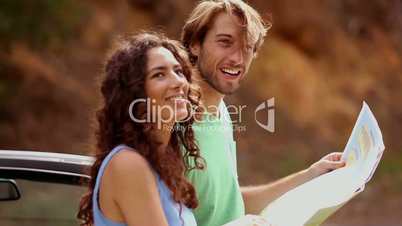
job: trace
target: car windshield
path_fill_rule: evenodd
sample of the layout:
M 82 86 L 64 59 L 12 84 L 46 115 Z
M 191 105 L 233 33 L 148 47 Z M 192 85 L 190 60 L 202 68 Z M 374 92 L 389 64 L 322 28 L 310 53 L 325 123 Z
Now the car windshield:
M 50 226 L 67 226 L 78 225 L 78 221 L 75 217 L 78 209 L 79 202 L 81 195 L 85 193 L 86 189 L 87 188 L 74 185 L 48 183 L 24 180 L 16 180 L 18 186 L 21 193 L 21 198 L 16 201 L 0 201 L 0 225 L 15 226 L 29 226 L 33 225 Z

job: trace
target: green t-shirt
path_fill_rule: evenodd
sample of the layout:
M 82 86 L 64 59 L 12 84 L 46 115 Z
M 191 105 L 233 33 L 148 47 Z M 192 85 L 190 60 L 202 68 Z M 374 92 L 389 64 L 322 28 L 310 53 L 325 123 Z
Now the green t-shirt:
M 233 129 L 227 109 L 222 100 L 220 107 L 221 117 L 215 117 L 209 114 L 204 115 L 203 121 L 193 124 L 193 129 L 195 133 L 195 138 L 200 149 L 201 155 L 205 160 L 207 166 L 202 170 L 193 170 L 189 172 L 188 177 L 191 182 L 195 187 L 200 205 L 193 211 L 197 222 L 197 226 L 220 226 L 244 215 L 244 205 L 238 181 L 236 161 L 236 144 L 233 138 Z

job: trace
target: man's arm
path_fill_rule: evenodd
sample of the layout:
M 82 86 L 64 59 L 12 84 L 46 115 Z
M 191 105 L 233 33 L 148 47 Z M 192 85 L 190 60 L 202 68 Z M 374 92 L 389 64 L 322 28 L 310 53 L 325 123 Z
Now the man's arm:
M 342 153 L 336 152 L 337 153 L 332 153 L 325 156 L 320 160 L 309 167 L 309 168 L 296 173 L 269 184 L 257 186 L 253 186 L 241 187 L 241 190 L 245 205 L 245 210 L 247 214 L 258 214 L 270 203 L 288 191 L 318 176 L 333 170 L 344 166 L 345 164 L 341 159 Z

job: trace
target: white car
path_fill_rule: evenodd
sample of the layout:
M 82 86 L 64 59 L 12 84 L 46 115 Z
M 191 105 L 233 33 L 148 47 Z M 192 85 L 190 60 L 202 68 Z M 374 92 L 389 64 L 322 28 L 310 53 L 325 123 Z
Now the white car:
M 80 198 L 87 190 L 85 187 L 89 180 L 89 170 L 94 160 L 92 157 L 79 155 L 43 152 L 22 151 L 0 150 L 0 226 L 31 226 L 35 225 L 48 226 L 67 226 L 78 225 L 78 221 L 76 215 L 78 209 Z

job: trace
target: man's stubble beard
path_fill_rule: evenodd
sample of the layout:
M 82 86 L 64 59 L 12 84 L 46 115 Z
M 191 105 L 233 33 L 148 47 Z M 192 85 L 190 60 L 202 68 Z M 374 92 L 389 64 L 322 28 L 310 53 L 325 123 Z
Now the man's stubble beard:
M 201 78 L 208 83 L 208 85 L 221 94 L 225 95 L 229 95 L 234 93 L 239 87 L 230 91 L 226 91 L 222 89 L 224 88 L 219 87 L 218 80 L 215 76 L 215 80 L 214 79 L 212 72 L 208 72 L 205 70 L 203 70 L 203 68 L 200 62 L 201 62 L 200 58 L 198 58 L 196 65 L 200 74 Z M 214 80 L 216 83 L 215 85 Z

